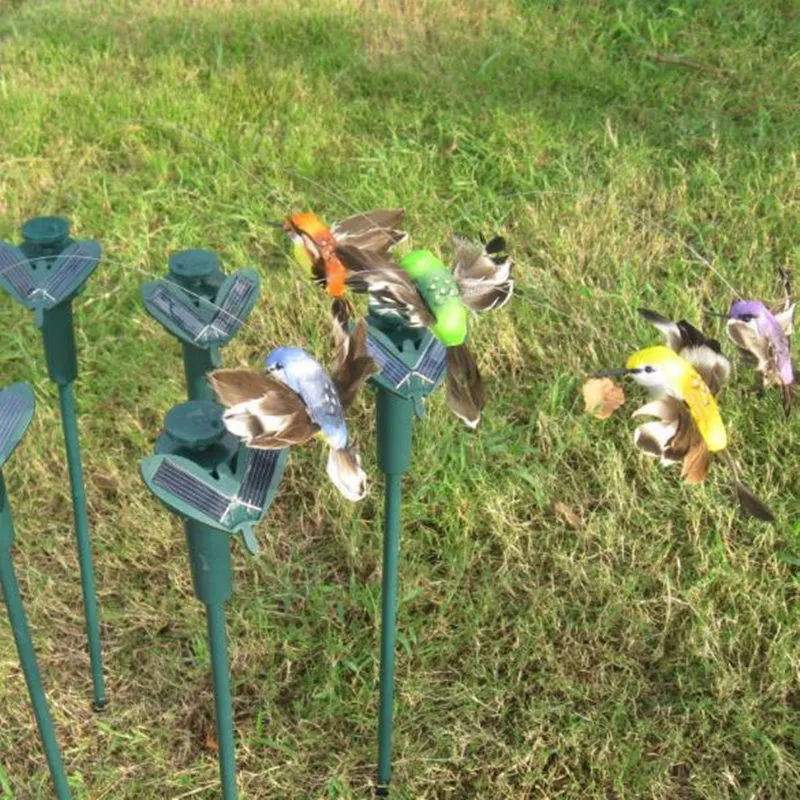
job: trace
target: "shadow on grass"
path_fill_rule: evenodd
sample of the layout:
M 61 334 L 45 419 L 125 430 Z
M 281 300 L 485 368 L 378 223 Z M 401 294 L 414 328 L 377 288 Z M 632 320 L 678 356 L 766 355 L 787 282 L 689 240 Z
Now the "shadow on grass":
M 438 145 L 448 138 L 437 122 L 451 113 L 472 113 L 476 130 L 487 135 L 497 114 L 530 115 L 554 132 L 573 140 L 583 137 L 609 139 L 612 147 L 625 137 L 686 160 L 708 156 L 721 138 L 730 137 L 743 145 L 790 150 L 797 108 L 790 74 L 780 66 L 792 48 L 792 13 L 779 3 L 759 14 L 723 4 L 691 5 L 679 13 L 670 3 L 628 3 L 599 8 L 563 3 L 521 3 L 502 5 L 505 15 L 487 15 L 469 30 L 443 11 L 427 21 L 394 9 L 389 15 L 320 9 L 246 7 L 125 17 L 119 12 L 62 10 L 56 26 L 38 24 L 48 10 L 23 9 L 17 24 L 21 32 L 48 46 L 72 51 L 76 59 L 89 59 L 94 54 L 129 53 L 137 63 L 171 56 L 205 80 L 226 80 L 226 73 L 244 69 L 254 91 L 269 91 L 275 75 L 288 70 L 300 73 L 309 88 L 330 87 L 331 125 L 348 124 L 336 116 L 337 104 L 393 105 L 416 120 L 415 132 L 427 124 Z M 714 54 L 705 51 L 705 34 L 712 34 L 720 45 Z M 747 63 L 738 51 L 757 44 L 759 52 Z M 701 53 L 693 58 L 669 49 Z

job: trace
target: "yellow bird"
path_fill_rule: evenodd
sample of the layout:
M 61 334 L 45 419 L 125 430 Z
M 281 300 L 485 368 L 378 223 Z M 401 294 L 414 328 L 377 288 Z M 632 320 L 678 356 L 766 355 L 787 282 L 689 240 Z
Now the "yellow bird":
M 633 354 L 626 363 L 625 369 L 637 382 L 651 390 L 655 394 L 667 394 L 685 402 L 702 438 L 710 452 L 718 452 L 727 448 L 727 435 L 716 401 L 702 377 L 695 367 L 667 346 L 659 345 L 641 350 Z
M 730 467 L 739 504 L 751 515 L 766 521 L 775 520 L 772 511 L 741 482 L 738 467 L 729 452 L 727 435 L 717 402 L 716 397 L 730 376 L 730 364 L 722 354 L 719 343 L 706 337 L 698 330 L 684 320 L 673 322 L 651 311 L 640 310 L 640 314 L 659 329 L 665 336 L 668 345 L 656 345 L 638 351 L 629 357 L 624 368 L 601 372 L 597 376 L 629 376 L 649 391 L 653 399 L 632 415 L 654 417 L 656 421 L 646 422 L 637 428 L 634 435 L 634 443 L 647 454 L 659 458 L 664 464 L 683 463 L 683 477 L 690 483 L 702 483 L 709 468 L 712 453 L 717 455 Z

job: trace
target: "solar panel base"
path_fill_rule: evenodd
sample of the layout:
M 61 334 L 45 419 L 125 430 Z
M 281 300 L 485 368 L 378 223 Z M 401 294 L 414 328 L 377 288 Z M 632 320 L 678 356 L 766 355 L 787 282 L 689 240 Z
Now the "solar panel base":
M 83 241 L 70 244 L 63 252 L 55 256 L 35 258 L 28 258 L 21 250 L 5 244 L 0 245 L 0 282 L 16 300 L 31 310 L 50 310 L 70 299 L 81 290 L 87 279 L 96 268 L 100 258 L 100 247 L 96 242 Z
M 184 342 L 203 349 L 224 344 L 240 329 L 257 298 L 259 286 L 258 274 L 253 269 L 244 269 L 225 279 L 213 300 L 195 293 L 171 280 L 150 281 L 142 286 L 142 296 L 147 311 L 170 332 Z
M 404 341 L 402 351 L 388 335 L 376 327 L 370 326 L 368 333 L 367 344 L 369 352 L 381 369 L 380 373 L 372 378 L 375 383 L 405 397 L 423 398 L 432 392 L 442 380 L 447 368 L 447 359 L 446 348 L 430 333 L 426 332 L 416 347 L 411 341 Z
M 252 526 L 258 523 L 266 513 L 276 493 L 282 477 L 288 451 L 265 451 L 245 448 L 242 444 L 236 457 L 227 463 L 219 465 L 214 473 L 185 457 L 173 455 L 156 455 L 144 460 L 141 467 L 144 480 L 153 493 L 172 511 L 181 516 L 230 533 L 243 533 L 250 549 L 254 541 L 248 538 Z M 235 461 L 237 465 L 235 475 L 229 466 Z
M 50 308 L 73 295 L 80 290 L 99 263 L 100 257 L 100 247 L 96 242 L 88 241 L 79 241 L 69 246 L 56 258 L 50 270 L 51 276 L 46 283 L 43 289 L 45 307 Z

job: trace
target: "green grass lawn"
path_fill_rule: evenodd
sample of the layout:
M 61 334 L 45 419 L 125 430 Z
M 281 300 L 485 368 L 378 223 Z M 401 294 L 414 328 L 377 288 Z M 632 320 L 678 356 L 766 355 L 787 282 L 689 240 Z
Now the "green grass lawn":
M 632 388 L 624 412 L 603 423 L 584 415 L 579 386 L 586 375 L 659 338 L 634 312 L 638 304 L 687 318 L 722 334 L 721 321 L 703 317 L 704 304 L 722 310 L 737 292 L 778 301 L 777 266 L 799 269 L 800 10 L 791 1 L 537 2 L 530 0 L 273 0 L 269 2 L 6 0 L 0 10 L 0 239 L 17 240 L 21 222 L 39 213 L 68 216 L 78 237 L 101 239 L 107 257 L 76 304 L 81 373 L 77 389 L 112 706 L 104 716 L 93 715 L 69 496 L 56 401 L 30 314 L 0 297 L 0 386 L 23 379 L 34 384 L 39 409 L 26 439 L 5 471 L 19 536 L 15 559 L 65 759 L 77 798 L 214 798 L 218 784 L 205 622 L 192 592 L 181 526 L 146 491 L 137 472 L 170 407 L 184 398 L 179 346 L 145 313 L 139 284 L 165 272 L 168 253 L 191 246 L 216 249 L 226 270 L 255 265 L 264 289 L 250 322 L 224 353 L 226 365 L 255 365 L 278 343 L 295 343 L 329 359 L 329 304 L 292 265 L 283 236 L 264 222 L 310 207 L 330 221 L 376 205 L 403 204 L 414 241 L 449 256 L 451 234 L 505 233 L 518 263 L 520 294 L 504 311 L 480 319 L 473 340 L 491 397 L 479 431 L 469 432 L 447 411 L 440 391 L 416 428 L 414 467 L 407 478 L 402 551 L 394 796 L 398 798 L 793 798 L 800 792 L 797 593 L 800 417 L 784 420 L 777 391 L 758 400 L 741 368 L 721 399 L 735 454 L 781 521 L 770 527 L 739 515 L 719 463 L 704 486 L 691 487 L 633 450 L 630 414 L 642 394 Z M 351 423 L 372 483 L 368 499 L 354 508 L 325 479 L 322 447 L 293 451 L 279 497 L 259 531 L 260 557 L 235 546 L 237 594 L 229 609 L 240 790 L 244 798 L 358 798 L 368 796 L 375 769 L 382 491 L 375 462 L 372 399 L 366 392 Z M 52 796 L 5 613 L 0 613 L 0 797 L 22 799 Z

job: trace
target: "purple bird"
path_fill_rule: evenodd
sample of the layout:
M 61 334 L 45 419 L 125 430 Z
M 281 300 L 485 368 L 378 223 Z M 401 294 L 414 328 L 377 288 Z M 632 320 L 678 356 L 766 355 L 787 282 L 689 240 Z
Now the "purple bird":
M 795 306 L 789 297 L 788 276 L 784 275 L 786 297 L 783 306 L 770 309 L 762 302 L 755 300 L 739 300 L 732 303 L 728 315 L 727 330 L 730 337 L 741 352 L 745 362 L 753 365 L 759 374 L 761 386 L 780 386 L 785 412 L 789 416 L 795 379 L 792 364 L 789 338 L 792 334 Z

